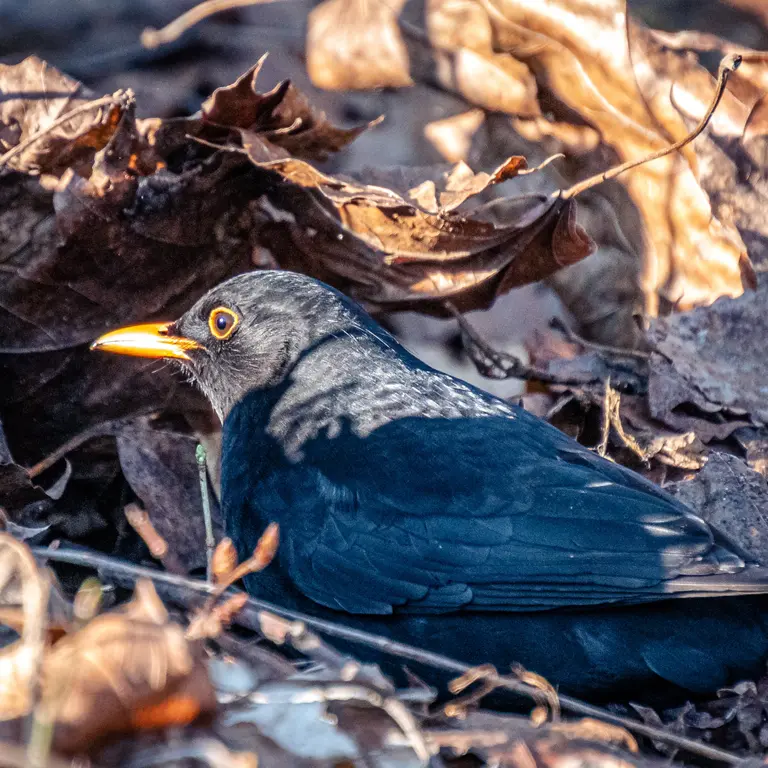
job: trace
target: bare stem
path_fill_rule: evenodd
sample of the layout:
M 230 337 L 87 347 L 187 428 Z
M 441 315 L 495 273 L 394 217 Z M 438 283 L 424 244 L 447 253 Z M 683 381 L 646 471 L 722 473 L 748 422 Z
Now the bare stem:
M 118 428 L 126 423 L 127 419 L 118 419 L 100 423 L 86 429 L 61 445 L 50 454 L 39 462 L 25 471 L 32 480 L 54 465 L 70 453 L 89 441 L 98 437 L 114 434 Z
M 729 75 L 735 71 L 741 63 L 742 55 L 732 54 L 723 58 L 720 64 L 714 97 L 707 111 L 692 132 L 670 146 L 658 150 L 640 159 L 628 161 L 620 165 L 581 181 L 566 190 L 555 193 L 559 197 L 566 199 L 572 198 L 581 193 L 608 180 L 612 179 L 633 168 L 663 157 L 677 151 L 698 137 L 707 126 L 724 93 Z
M 148 49 L 152 49 L 171 42 L 179 38 L 182 34 L 201 21 L 217 13 L 237 8 L 276 2 L 280 0 L 206 0 L 178 17 L 173 21 L 159 30 L 151 27 L 145 28 L 141 35 L 141 44 Z
M 569 326 L 558 317 L 553 317 L 550 322 L 550 327 L 561 332 L 567 340 L 575 343 L 587 349 L 591 349 L 599 352 L 618 357 L 629 357 L 640 360 L 648 360 L 652 354 L 648 351 L 608 345 L 588 340 L 578 334 Z
M 206 461 L 206 450 L 202 443 L 198 443 L 196 450 L 196 457 L 205 531 L 206 555 L 206 568 L 207 578 L 209 582 L 213 583 L 212 564 L 212 560 L 216 545 L 213 529 L 209 495 L 208 492 L 208 483 Z

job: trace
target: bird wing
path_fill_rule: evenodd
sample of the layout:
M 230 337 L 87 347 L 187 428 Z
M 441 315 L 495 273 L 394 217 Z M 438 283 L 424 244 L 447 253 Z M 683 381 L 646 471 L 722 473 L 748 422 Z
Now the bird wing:
M 526 611 L 599 604 L 644 602 L 675 594 L 722 594 L 740 590 L 737 574 L 746 569 L 742 560 L 721 543 L 706 523 L 647 480 L 586 450 L 520 408 L 511 417 L 436 419 L 411 417 L 389 422 L 362 438 L 347 430 L 333 436 L 324 434 L 305 444 L 301 462 L 285 463 L 260 477 L 254 498 L 262 518 L 281 522 L 281 561 L 297 587 L 317 603 L 354 613 L 387 614 L 396 611 L 441 612 L 460 610 Z

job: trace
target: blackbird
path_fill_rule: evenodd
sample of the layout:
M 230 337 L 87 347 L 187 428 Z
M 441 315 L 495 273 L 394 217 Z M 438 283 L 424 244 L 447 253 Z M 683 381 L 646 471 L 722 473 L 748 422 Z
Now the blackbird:
M 254 596 L 475 663 L 490 663 L 503 670 L 516 661 L 574 695 L 637 697 L 643 688 L 703 693 L 763 671 L 768 648 L 768 570 L 752 562 L 714 528 L 661 489 L 634 472 L 603 459 L 528 412 L 421 363 L 348 297 L 319 281 L 287 271 L 262 271 L 239 275 L 211 290 L 176 322 L 128 327 L 101 336 L 93 349 L 179 361 L 200 386 L 223 423 L 222 505 L 227 531 L 242 553 L 249 553 L 269 522 L 280 524 L 279 555 L 268 569 L 245 580 Z

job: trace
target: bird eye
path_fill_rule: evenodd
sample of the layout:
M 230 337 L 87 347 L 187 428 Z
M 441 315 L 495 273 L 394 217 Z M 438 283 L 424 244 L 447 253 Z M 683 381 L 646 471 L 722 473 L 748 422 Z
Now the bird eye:
M 226 340 L 232 333 L 240 321 L 237 314 L 231 310 L 225 307 L 217 307 L 211 311 L 208 322 L 209 328 L 212 335 L 219 340 Z

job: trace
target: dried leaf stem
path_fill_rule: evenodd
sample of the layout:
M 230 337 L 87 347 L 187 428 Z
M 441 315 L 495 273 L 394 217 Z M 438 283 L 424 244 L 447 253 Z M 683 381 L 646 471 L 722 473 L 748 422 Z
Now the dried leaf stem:
M 79 105 L 58 118 L 49 125 L 35 133 L 0 156 L 0 168 L 7 164 L 15 157 L 65 123 L 82 114 L 106 106 L 122 105 L 127 106 L 133 99 L 133 92 L 129 89 L 120 89 L 113 94 Z
M 441 654 L 427 651 L 374 634 L 277 606 L 250 596 L 244 608 L 237 618 L 237 623 L 246 628 L 259 632 L 261 612 L 268 611 L 288 619 L 302 622 L 323 634 L 366 646 L 395 657 L 427 665 L 462 676 L 477 668 Z M 30 547 L 33 554 L 38 559 L 71 564 L 95 569 L 117 581 L 122 579 L 132 584 L 142 578 L 151 579 L 155 584 L 168 587 L 160 591 L 169 599 L 187 605 L 189 593 L 209 595 L 216 591 L 216 586 L 206 582 L 163 572 L 150 568 L 139 566 L 97 552 Z M 565 695 L 558 696 L 562 709 L 578 715 L 590 717 L 620 726 L 630 731 L 709 759 L 735 766 L 743 761 L 739 756 L 726 750 L 624 717 Z M 516 678 L 499 675 L 494 681 L 498 687 L 535 698 L 541 692 Z M 179 591 L 185 596 L 181 599 Z
M 723 58 L 719 66 L 715 93 L 707 111 L 693 130 L 686 136 L 669 146 L 658 150 L 642 158 L 625 162 L 606 171 L 588 178 L 572 186 L 566 190 L 556 192 L 553 196 L 565 199 L 572 198 L 585 191 L 606 181 L 614 178 L 631 169 L 668 155 L 679 150 L 699 136 L 707 126 L 724 93 L 729 75 L 735 71 L 741 63 L 743 56 L 736 54 L 730 54 Z
M 176 40 L 185 32 L 203 20 L 217 13 L 237 8 L 269 3 L 280 1 L 278 0 L 205 0 L 180 16 L 164 27 L 158 30 L 151 27 L 145 28 L 141 35 L 141 43 L 148 50 Z

